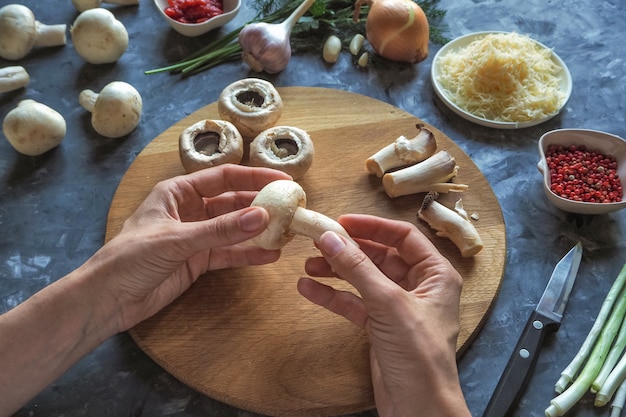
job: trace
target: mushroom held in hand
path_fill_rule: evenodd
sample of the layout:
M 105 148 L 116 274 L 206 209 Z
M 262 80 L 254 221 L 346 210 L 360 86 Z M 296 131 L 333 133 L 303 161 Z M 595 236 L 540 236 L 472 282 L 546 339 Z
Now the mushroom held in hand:
M 270 183 L 260 190 L 251 205 L 263 207 L 268 211 L 270 219 L 266 230 L 254 238 L 253 242 L 264 249 L 279 249 L 291 241 L 296 234 L 307 236 L 318 242 L 324 231 L 333 231 L 344 236 L 356 245 L 345 230 L 339 223 L 324 215 L 314 211 L 306 209 L 306 194 L 298 183 L 288 180 L 278 180 Z
M 4 119 L 2 129 L 5 136 L 12 146 L 20 153 L 31 156 L 35 156 L 40 155 L 55 147 L 61 143 L 66 133 L 66 122 L 61 114 L 47 106 L 30 99 L 20 101 L 17 107 L 8 113 Z
M 130 133 L 139 123 L 142 111 L 142 99 L 139 93 L 134 87 L 127 83 L 120 81 L 115 81 L 106 85 L 99 94 L 89 89 L 82 91 L 79 96 L 79 102 L 81 106 L 92 113 L 91 121 L 94 129 L 98 133 L 103 136 L 111 138 L 116 138 L 124 136 Z
M 45 25 L 35 20 L 34 14 L 28 7 L 18 4 L 9 4 L 0 8 L 0 57 L 9 60 L 18 60 L 24 57 L 35 47 L 44 47 L 61 46 L 66 44 L 66 24 L 50 25 Z
M 0 69 L 0 93 L 8 92 L 13 91 L 26 86 L 30 81 L 30 77 L 24 67 L 20 66 L 8 66 Z
M 378 177 L 382 177 L 388 171 L 392 169 L 414 164 L 422 161 L 433 155 L 436 151 L 437 147 L 437 143 L 434 134 L 423 126 L 418 124 L 417 127 L 419 131 L 415 138 L 409 139 L 404 136 L 400 136 L 392 143 L 381 149 L 366 160 L 366 167 L 368 171 Z
M 255 78 L 248 78 L 231 83 L 222 91 L 218 100 L 218 111 L 221 118 L 234 124 L 244 138 L 253 138 L 276 123 L 282 114 L 283 102 L 278 92 L 272 84 L 264 80 Z
M 243 139 L 233 124 L 229 122 L 221 120 L 202 120 L 190 126 L 183 131 L 179 138 L 179 153 L 181 161 L 186 171 L 189 173 L 202 169 L 223 164 L 232 163 L 236 164 L 240 163 L 243 156 Z
M 123 54 L 127 50 L 129 38 L 125 27 L 109 10 L 102 8 L 94 8 L 82 12 L 75 20 L 70 31 L 74 47 L 79 55 L 88 62 L 92 64 L 104 64 L 116 62 Z
M 250 144 L 250 163 L 254 166 L 267 167 L 280 170 L 290 175 L 296 180 L 304 176 L 313 163 L 314 147 L 313 143 L 307 132 L 299 128 L 288 126 L 275 126 L 260 133 Z

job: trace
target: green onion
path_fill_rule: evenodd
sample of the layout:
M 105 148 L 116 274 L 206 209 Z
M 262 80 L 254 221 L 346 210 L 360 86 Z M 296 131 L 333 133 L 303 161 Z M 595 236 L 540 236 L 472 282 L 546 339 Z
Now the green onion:
M 614 400 L 611 405 L 611 412 L 610 417 L 619 417 L 624 407 L 626 400 L 626 381 L 623 381 L 620 385 L 615 395 Z

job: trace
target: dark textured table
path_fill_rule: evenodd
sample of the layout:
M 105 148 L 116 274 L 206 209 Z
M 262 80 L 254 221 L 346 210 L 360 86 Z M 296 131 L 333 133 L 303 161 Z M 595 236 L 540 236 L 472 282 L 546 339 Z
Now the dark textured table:
M 462 385 L 472 414 L 480 417 L 527 318 L 543 290 L 554 263 L 579 239 L 585 247 L 583 263 L 559 333 L 548 337 L 531 381 L 512 416 L 542 417 L 552 395 L 554 382 L 581 344 L 612 281 L 626 261 L 626 212 L 595 216 L 570 215 L 551 206 L 545 198 L 537 168 L 537 140 L 544 132 L 559 128 L 591 128 L 626 137 L 626 47 L 624 43 L 626 8 L 621 0 L 555 2 L 543 0 L 442 0 L 438 6 L 446 10 L 447 37 L 452 38 L 476 31 L 499 30 L 522 32 L 553 48 L 567 64 L 573 76 L 574 93 L 561 115 L 539 126 L 520 130 L 496 130 L 471 124 L 450 112 L 434 95 L 429 75 L 432 58 L 439 47 L 431 44 L 430 58 L 417 66 L 391 64 L 384 68 L 358 69 L 345 54 L 335 66 L 327 67 L 317 54 L 294 56 L 285 72 L 267 78 L 278 86 L 321 86 L 352 91 L 385 101 L 413 114 L 443 131 L 467 152 L 489 180 L 501 204 L 506 224 L 507 244 L 506 268 L 501 290 L 480 334 L 459 360 Z M 142 71 L 171 63 L 213 37 L 213 33 L 193 40 L 180 36 L 163 23 L 150 0 L 141 0 L 139 7 L 109 7 L 128 28 L 131 46 L 117 64 L 100 66 L 87 65 L 77 55 L 70 41 L 65 47 L 37 51 L 19 62 L 31 74 L 31 84 L 25 89 L 0 95 L 0 114 L 3 118 L 23 97 L 41 101 L 63 114 L 68 124 L 67 136 L 60 147 L 39 157 L 20 156 L 3 138 L 0 148 L 0 311 L 6 311 L 81 264 L 103 244 L 107 211 L 119 181 L 136 156 L 158 134 L 183 117 L 216 100 L 221 90 L 233 81 L 252 75 L 244 63 L 236 61 L 184 80 L 168 74 L 146 76 Z M 111 338 L 18 412 L 16 416 L 250 416 L 254 414 L 224 405 L 188 388 L 151 361 L 125 333 Z M 88 114 L 77 104 L 78 93 L 84 88 L 99 89 L 114 79 L 132 83 L 143 95 L 144 107 L 141 125 L 124 140 L 105 139 L 92 132 Z M 43 23 L 71 23 L 77 14 L 69 0 L 24 1 Z M 608 415 L 608 408 L 594 409 L 592 396 L 586 396 L 570 414 L 578 416 Z M 241 15 L 225 28 L 235 28 L 252 16 L 247 5 Z M 15 64 L 0 59 L 0 67 Z M 360 415 L 375 416 L 374 410 Z

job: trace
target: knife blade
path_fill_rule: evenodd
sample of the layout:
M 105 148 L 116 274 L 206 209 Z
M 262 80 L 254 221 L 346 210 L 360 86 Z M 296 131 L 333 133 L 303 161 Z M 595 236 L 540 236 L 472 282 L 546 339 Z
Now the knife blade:
M 579 241 L 558 263 L 555 268 L 537 306 L 532 312 L 486 408 L 483 417 L 504 417 L 509 413 L 521 395 L 531 372 L 536 363 L 541 346 L 545 336 L 549 332 L 556 332 L 560 326 L 563 313 L 576 277 L 582 256 L 582 246 Z

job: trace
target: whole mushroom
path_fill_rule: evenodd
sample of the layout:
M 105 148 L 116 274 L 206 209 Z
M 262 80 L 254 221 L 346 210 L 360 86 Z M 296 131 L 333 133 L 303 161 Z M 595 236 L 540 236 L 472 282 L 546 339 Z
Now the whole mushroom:
M 0 93 L 8 92 L 13 91 L 26 86 L 30 81 L 30 77 L 25 68 L 21 66 L 9 66 L 0 69 Z
M 57 146 L 61 143 L 66 133 L 66 123 L 62 115 L 48 106 L 30 99 L 20 101 L 17 107 L 9 112 L 3 121 L 2 130 L 9 143 L 20 153 L 31 156 L 35 156 L 40 155 Z
M 267 167 L 283 171 L 292 176 L 294 180 L 302 178 L 312 165 L 314 153 L 314 145 L 308 133 L 302 129 L 290 126 L 274 126 L 260 133 L 250 144 L 250 164 L 254 166 Z
M 45 25 L 35 20 L 34 14 L 28 7 L 18 4 L 9 4 L 0 8 L 0 57 L 9 60 L 18 60 L 26 56 L 34 47 L 48 47 L 66 45 L 66 24 L 50 25 Z
M 131 85 L 122 81 L 115 81 L 108 84 L 101 90 L 99 94 L 89 89 L 83 90 L 79 96 L 79 104 L 88 111 L 92 113 L 91 120 L 92 126 L 96 132 L 103 136 L 110 138 L 118 138 L 129 134 L 138 124 L 141 117 L 143 104 L 142 99 L 138 91 Z
M 82 12 L 87 10 L 100 7 L 102 3 L 114 4 L 123 6 L 132 5 L 138 5 L 140 0 L 72 0 L 72 2 L 78 11 Z
M 73 43 L 77 53 L 88 62 L 92 64 L 106 64 L 116 62 L 124 53 L 128 46 L 129 39 L 127 31 L 124 25 L 109 10 L 102 8 L 94 8 L 82 12 L 75 20 L 70 30 Z
M 358 246 L 352 239 L 344 228 L 334 220 L 318 212 L 306 209 L 306 194 L 300 185 L 294 181 L 286 180 L 278 180 L 270 183 L 261 189 L 251 204 L 253 206 L 259 206 L 264 208 L 268 211 L 270 219 L 266 230 L 252 239 L 255 244 L 265 249 L 280 249 L 294 238 L 297 234 L 307 236 L 317 242 L 325 231 L 333 231 L 345 237 L 354 244 Z
M 283 101 L 275 87 L 267 81 L 255 78 L 247 78 L 235 82 L 229 85 L 222 91 L 218 100 L 218 111 L 221 118 L 234 124 L 244 138 L 253 138 L 263 131 L 275 125 L 282 113 L 283 107 Z
M 232 163 L 237 164 L 241 162 L 244 150 L 243 145 L 243 140 L 240 134 L 232 123 L 221 120 L 202 120 L 184 129 L 179 137 L 179 155 L 184 168 L 189 173 L 202 169 L 223 164 Z

